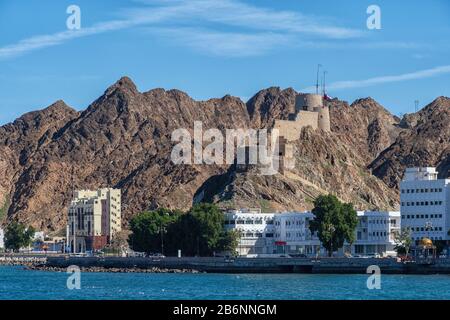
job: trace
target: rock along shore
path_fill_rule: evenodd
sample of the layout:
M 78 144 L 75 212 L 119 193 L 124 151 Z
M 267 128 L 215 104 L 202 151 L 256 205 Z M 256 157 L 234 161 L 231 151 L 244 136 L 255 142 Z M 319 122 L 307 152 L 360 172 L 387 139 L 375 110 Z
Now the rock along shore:
M 115 268 L 117 267 L 110 268 L 94 266 L 89 267 L 80 267 L 80 272 L 115 273 L 201 273 L 200 271 L 192 269 L 174 269 L 153 267 L 149 268 Z M 68 268 L 61 267 L 49 266 L 42 264 L 32 264 L 24 266 L 26 270 L 34 270 L 56 272 L 66 272 Z

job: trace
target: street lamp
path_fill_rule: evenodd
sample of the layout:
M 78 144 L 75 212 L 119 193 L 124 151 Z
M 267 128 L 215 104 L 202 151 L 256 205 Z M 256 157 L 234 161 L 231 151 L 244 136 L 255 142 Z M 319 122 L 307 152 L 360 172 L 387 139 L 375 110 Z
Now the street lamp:
M 432 222 L 431 221 L 427 221 L 429 222 L 426 222 L 425 226 L 425 230 L 429 233 L 427 234 L 429 239 L 430 239 L 430 230 L 434 229 L 433 228 Z
M 330 234 L 330 239 L 329 243 L 330 251 L 330 256 L 332 256 L 333 252 L 332 243 L 333 239 L 333 235 L 336 229 L 333 224 L 328 224 L 326 230 L 327 228 L 327 230 Z
M 164 255 L 164 248 L 163 233 L 167 231 L 166 230 L 163 226 L 162 220 L 161 222 L 160 228 L 161 238 L 161 254 Z

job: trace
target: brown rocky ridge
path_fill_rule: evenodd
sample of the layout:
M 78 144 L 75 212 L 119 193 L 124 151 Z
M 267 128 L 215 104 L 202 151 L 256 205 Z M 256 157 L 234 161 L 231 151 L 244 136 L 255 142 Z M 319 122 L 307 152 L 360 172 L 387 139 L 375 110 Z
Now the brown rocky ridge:
M 193 121 L 202 121 L 204 129 L 217 128 L 223 131 L 228 128 L 270 128 L 276 119 L 287 119 L 293 108 L 296 92 L 292 89 L 269 88 L 260 91 L 246 103 L 232 96 L 197 102 L 181 91 L 158 89 L 140 93 L 130 78 L 124 77 L 110 87 L 84 111 L 78 112 L 59 101 L 45 109 L 25 114 L 13 122 L 0 127 L 0 213 L 4 222 L 14 219 L 30 224 L 40 230 L 59 231 L 65 227 L 66 213 L 73 189 L 83 188 L 116 187 L 122 189 L 124 224 L 137 212 L 158 207 L 188 209 L 194 201 L 213 201 L 224 207 L 260 207 L 264 210 L 303 210 L 311 208 L 313 198 L 320 194 L 331 192 L 343 200 L 353 202 L 357 209 L 395 209 L 398 205 L 398 193 L 396 189 L 406 166 L 424 165 L 437 166 L 443 176 L 447 175 L 450 165 L 449 116 L 450 98 L 440 97 L 419 112 L 400 119 L 393 115 L 371 98 L 359 99 L 351 104 L 335 99 L 329 101 L 332 131 L 328 133 L 306 127 L 295 145 L 296 167 L 283 175 L 261 176 L 255 168 L 240 170 L 233 165 L 174 165 L 169 157 L 175 142 L 170 141 L 172 130 L 183 128 L 193 131 Z

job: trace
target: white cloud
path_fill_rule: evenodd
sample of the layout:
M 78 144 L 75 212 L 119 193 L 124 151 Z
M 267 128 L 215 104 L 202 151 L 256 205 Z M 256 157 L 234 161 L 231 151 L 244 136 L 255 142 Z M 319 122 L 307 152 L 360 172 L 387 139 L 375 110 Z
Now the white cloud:
M 52 34 L 35 36 L 0 48 L 0 59 L 9 58 L 35 50 L 58 45 L 70 40 L 87 36 L 144 25 L 161 28 L 162 33 L 175 35 L 175 39 L 198 50 L 204 49 L 207 53 L 227 54 L 233 56 L 261 54 L 295 36 L 307 36 L 315 38 L 342 39 L 353 38 L 361 36 L 362 32 L 353 29 L 334 26 L 330 25 L 315 17 L 310 17 L 294 11 L 283 11 L 258 7 L 235 0 L 180 0 L 158 1 L 140 1 L 140 6 L 122 11 L 123 19 L 99 23 L 92 26 L 78 30 L 64 31 Z M 222 27 L 233 28 L 240 28 L 239 32 L 233 31 L 226 32 L 220 31 Z M 209 26 L 201 29 L 197 27 L 204 24 Z M 176 36 L 182 34 L 184 38 Z M 197 28 L 197 32 L 191 31 Z
M 450 65 L 443 65 L 445 66 L 440 66 L 429 69 L 412 72 L 399 75 L 392 75 L 375 77 L 363 80 L 338 81 L 327 85 L 327 90 L 338 90 L 356 88 L 373 86 L 381 84 L 414 80 L 428 78 L 441 75 L 450 73 Z M 308 87 L 300 91 L 307 92 L 315 90 L 315 87 Z
M 61 44 L 72 39 L 78 38 L 101 33 L 111 31 L 122 29 L 132 25 L 132 21 L 121 21 L 111 21 L 97 24 L 91 27 L 83 28 L 79 30 L 69 30 L 47 35 L 39 35 L 19 41 L 18 43 L 2 47 L 0 47 L 0 58 L 8 58 L 35 50 L 53 46 Z
M 217 56 L 236 57 L 254 56 L 263 54 L 277 46 L 286 45 L 293 41 L 292 36 L 269 32 L 253 33 L 249 34 L 236 32 L 223 32 L 194 28 L 149 28 L 148 31 L 163 36 L 171 41 L 191 48 L 204 54 L 208 54 Z

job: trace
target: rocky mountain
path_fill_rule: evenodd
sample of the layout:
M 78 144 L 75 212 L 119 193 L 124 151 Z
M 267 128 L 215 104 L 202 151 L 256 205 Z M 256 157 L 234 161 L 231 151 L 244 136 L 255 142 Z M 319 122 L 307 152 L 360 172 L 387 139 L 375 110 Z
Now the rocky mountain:
M 440 97 L 415 114 L 405 116 L 401 121 L 400 125 L 405 128 L 398 136 L 393 144 L 384 150 L 369 166 L 373 173 L 391 187 L 397 187 L 402 177 L 402 174 L 406 167 L 417 166 L 437 166 L 441 178 L 446 178 L 450 176 L 450 98 L 446 97 Z
M 332 122 L 332 133 L 304 128 L 301 139 L 294 145 L 296 165 L 293 170 L 283 175 L 261 176 L 255 168 L 240 169 L 233 165 L 175 165 L 169 156 L 176 142 L 170 141 L 173 130 L 184 128 L 192 135 L 194 121 L 201 121 L 204 129 L 217 128 L 223 132 L 228 128 L 270 128 L 276 118 L 286 119 L 293 110 L 296 92 L 292 89 L 269 88 L 260 91 L 246 103 L 232 96 L 197 102 L 181 91 L 158 89 L 140 93 L 130 78 L 124 77 L 110 87 L 84 111 L 78 112 L 59 101 L 45 109 L 26 114 L 12 123 L 0 127 L 0 209 L 4 220 L 18 219 L 42 230 L 62 230 L 66 221 L 66 211 L 73 189 L 106 187 L 111 186 L 121 188 L 125 224 L 131 216 L 143 210 L 161 207 L 187 209 L 196 201 L 214 201 L 223 206 L 245 207 L 256 206 L 268 210 L 302 210 L 311 208 L 313 198 L 322 193 L 335 192 L 342 200 L 354 202 L 357 208 L 393 209 L 398 205 L 397 183 L 405 165 L 421 164 L 427 161 L 449 171 L 449 129 L 448 98 L 439 98 L 420 112 L 400 120 L 370 98 L 358 100 L 351 104 L 335 99 L 328 101 Z M 412 147 L 419 157 L 408 155 Z M 443 142 L 431 145 L 432 140 Z

